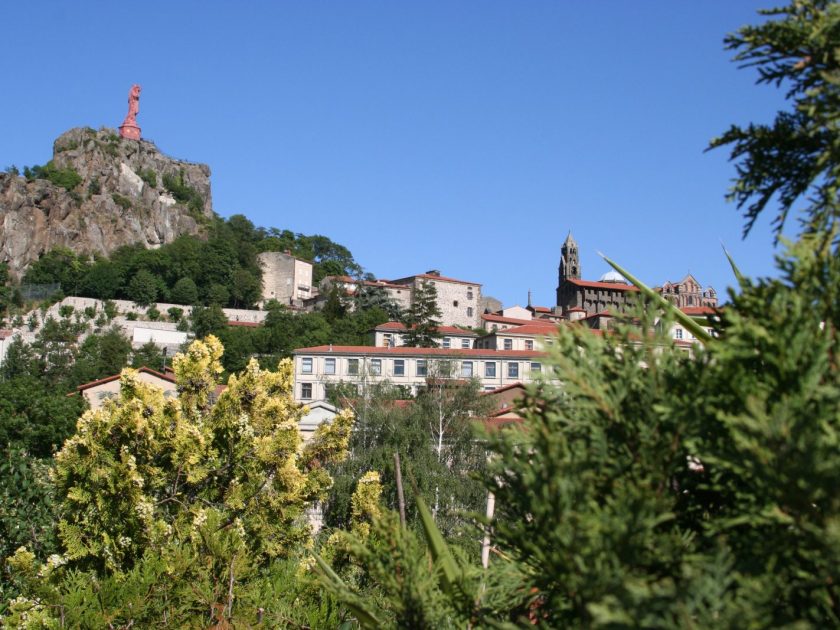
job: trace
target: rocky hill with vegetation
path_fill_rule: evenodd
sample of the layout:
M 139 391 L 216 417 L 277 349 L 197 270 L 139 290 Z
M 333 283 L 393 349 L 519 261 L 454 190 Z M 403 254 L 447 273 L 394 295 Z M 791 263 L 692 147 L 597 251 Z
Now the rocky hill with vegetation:
M 54 143 L 52 160 L 43 166 L 25 167 L 22 172 L 14 166 L 0 174 L 0 262 L 7 262 L 12 277 L 20 278 L 29 266 L 48 250 L 63 246 L 76 253 L 109 254 L 124 245 L 139 244 L 150 249 L 171 242 L 181 235 L 203 235 L 210 220 L 214 217 L 209 177 L 211 169 L 206 165 L 182 161 L 163 155 L 152 142 L 122 139 L 113 129 L 74 128 L 61 135 Z

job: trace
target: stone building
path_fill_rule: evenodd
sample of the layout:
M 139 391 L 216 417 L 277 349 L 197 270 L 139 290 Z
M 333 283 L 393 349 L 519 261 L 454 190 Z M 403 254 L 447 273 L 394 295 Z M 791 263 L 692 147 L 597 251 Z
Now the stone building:
M 613 309 L 621 311 L 631 304 L 639 292 L 637 288 L 629 284 L 618 274 L 610 273 L 604 274 L 599 281 L 590 281 L 582 280 L 578 246 L 570 231 L 561 249 L 561 259 L 558 271 L 557 310 L 564 315 L 573 309 L 582 309 L 589 315 Z
M 258 255 L 258 260 L 262 270 L 262 300 L 263 304 L 273 299 L 286 306 L 303 307 L 303 301 L 313 297 L 312 277 L 313 267 L 311 263 L 291 255 L 289 251 L 284 252 L 263 252 Z
M 438 270 L 431 270 L 425 273 L 389 281 L 390 284 L 411 287 L 414 291 L 424 282 L 433 285 L 437 293 L 437 304 L 442 314 L 441 321 L 442 325 L 476 327 L 480 326 L 482 310 L 481 284 L 442 276 Z
M 704 307 L 717 308 L 717 296 L 715 290 L 710 286 L 703 290 L 698 281 L 691 274 L 687 274 L 681 281 L 674 283 L 669 281 L 665 283 L 657 289 L 665 298 L 671 301 L 680 308 L 695 307 Z

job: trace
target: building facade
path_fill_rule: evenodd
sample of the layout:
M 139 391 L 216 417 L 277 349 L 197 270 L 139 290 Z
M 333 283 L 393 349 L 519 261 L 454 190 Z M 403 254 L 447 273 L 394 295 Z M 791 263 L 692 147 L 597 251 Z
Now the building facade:
M 431 284 L 435 288 L 437 295 L 437 305 L 441 312 L 441 324 L 455 326 L 476 327 L 480 326 L 481 307 L 483 303 L 481 293 L 482 284 L 478 283 L 459 280 L 443 276 L 436 270 L 431 270 L 425 273 L 389 281 L 390 284 L 410 287 L 415 291 L 423 283 Z
M 680 282 L 667 282 L 657 289 L 663 296 L 680 308 L 705 307 L 716 308 L 718 304 L 717 299 L 716 291 L 710 286 L 703 290 L 699 282 L 691 274 L 687 274 Z
M 303 307 L 304 301 L 313 297 L 312 276 L 313 268 L 311 263 L 293 256 L 288 252 L 263 252 L 258 255 L 258 259 L 262 272 L 262 300 L 263 304 L 273 299 L 286 306 Z
M 412 396 L 425 387 L 429 379 L 441 378 L 464 379 L 478 378 L 482 388 L 489 391 L 517 382 L 530 382 L 543 373 L 545 353 L 536 351 L 397 347 L 341 346 L 325 345 L 294 350 L 295 399 L 303 403 L 328 399 L 328 388 L 348 384 L 362 390 L 367 386 L 386 381 L 395 386 L 403 386 Z

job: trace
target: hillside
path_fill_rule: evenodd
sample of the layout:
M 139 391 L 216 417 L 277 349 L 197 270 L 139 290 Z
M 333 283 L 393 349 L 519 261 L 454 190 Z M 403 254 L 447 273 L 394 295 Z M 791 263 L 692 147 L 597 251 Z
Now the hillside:
M 152 142 L 122 139 L 113 129 L 73 128 L 54 141 L 52 160 L 44 166 L 28 168 L 21 174 L 14 169 L 0 175 L 0 262 L 7 262 L 12 278 L 20 278 L 27 267 L 43 253 L 56 247 L 66 247 L 77 253 L 109 254 L 122 245 L 138 243 L 153 248 L 168 243 L 185 234 L 202 235 L 213 213 L 208 166 L 174 159 L 161 153 Z

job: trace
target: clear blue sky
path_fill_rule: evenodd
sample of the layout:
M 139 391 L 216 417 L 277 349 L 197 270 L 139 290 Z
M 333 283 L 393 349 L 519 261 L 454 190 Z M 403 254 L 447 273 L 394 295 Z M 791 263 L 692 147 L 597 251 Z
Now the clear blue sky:
M 4 2 L 0 57 L 6 61 L 0 105 L 0 166 L 45 163 L 57 135 L 74 126 L 118 126 L 126 112 L 127 91 L 134 81 L 143 87 L 138 121 L 145 136 L 170 155 L 211 165 L 215 210 L 224 216 L 242 212 L 258 225 L 323 234 L 348 247 L 362 266 L 379 277 L 394 278 L 438 268 L 446 275 L 483 283 L 485 292 L 508 304 L 525 303 L 529 287 L 537 304 L 553 305 L 560 245 L 570 229 L 580 244 L 584 278 L 596 279 L 608 269 L 596 253 L 602 250 L 653 284 L 680 279 L 689 271 L 722 294 L 733 278 L 719 244 L 722 239 L 747 274 L 772 275 L 774 248 L 767 218 L 742 242 L 743 219 L 723 198 L 734 172 L 724 152 L 703 153 L 708 141 L 731 124 L 770 120 L 783 101 L 775 89 L 756 85 L 753 71 L 738 70 L 721 43 L 725 34 L 746 23 L 762 21 L 755 10 L 773 4 L 751 0 L 477 1 L 117 2 Z

